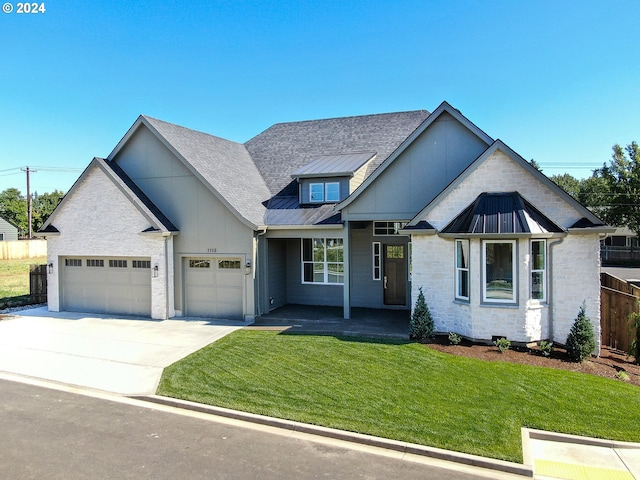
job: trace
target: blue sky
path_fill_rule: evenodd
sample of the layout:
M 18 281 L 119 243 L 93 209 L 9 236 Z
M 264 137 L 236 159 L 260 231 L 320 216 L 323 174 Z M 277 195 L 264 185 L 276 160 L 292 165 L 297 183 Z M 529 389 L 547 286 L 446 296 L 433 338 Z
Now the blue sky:
M 547 175 L 569 172 L 581 179 L 609 160 L 612 144 L 640 141 L 640 38 L 637 31 L 639 1 L 395 1 L 174 1 L 154 2 L 118 1 L 101 2 L 45 0 L 46 13 L 18 14 L 12 0 L 13 12 L 0 15 L 0 191 L 12 186 L 26 192 L 25 176 L 18 167 L 35 167 L 38 171 L 32 175 L 32 191 L 67 190 L 94 156 L 107 156 L 141 113 L 243 143 L 276 122 L 421 109 L 433 110 L 445 99 L 492 137 L 501 139 L 525 158 L 537 160 Z

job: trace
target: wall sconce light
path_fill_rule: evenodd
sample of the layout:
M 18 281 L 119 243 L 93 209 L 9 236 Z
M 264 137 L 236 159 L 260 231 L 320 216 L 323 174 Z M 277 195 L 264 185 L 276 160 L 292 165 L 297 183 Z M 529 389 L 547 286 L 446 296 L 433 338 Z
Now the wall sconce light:
M 155 279 L 156 277 L 157 279 L 158 275 L 159 268 L 157 264 L 153 266 L 153 274 L 152 274 Z
M 247 261 L 245 265 L 245 272 L 246 274 L 250 274 L 251 272 L 251 262 L 249 261 Z
M 53 273 L 53 263 L 49 263 L 47 266 L 48 270 L 48 273 L 51 274 Z

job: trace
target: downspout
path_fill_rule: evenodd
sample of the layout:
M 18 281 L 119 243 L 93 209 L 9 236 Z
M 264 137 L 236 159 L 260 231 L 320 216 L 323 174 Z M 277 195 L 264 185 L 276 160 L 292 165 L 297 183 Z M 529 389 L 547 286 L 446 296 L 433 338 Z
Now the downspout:
M 548 302 L 549 310 L 548 319 L 549 317 L 548 324 L 549 338 L 550 342 L 554 342 L 554 331 L 553 308 L 553 262 L 551 261 L 549 265 L 550 272 L 548 277 L 549 281 L 548 296 Z M 561 237 L 554 242 L 549 242 L 549 259 L 553 260 L 552 249 L 556 246 L 560 244 L 564 241 L 565 237 Z

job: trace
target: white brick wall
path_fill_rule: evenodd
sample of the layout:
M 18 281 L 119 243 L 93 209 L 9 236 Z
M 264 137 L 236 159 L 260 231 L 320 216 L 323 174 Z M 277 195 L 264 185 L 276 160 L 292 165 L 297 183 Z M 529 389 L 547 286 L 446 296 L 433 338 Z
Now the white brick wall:
M 522 238 L 517 240 L 518 270 L 518 304 L 511 307 L 481 304 L 482 273 L 481 256 L 482 241 L 474 238 L 470 243 L 470 302 L 455 301 L 455 240 L 435 235 L 412 235 L 413 252 L 412 304 L 414 306 L 421 286 L 434 319 L 436 332 L 454 331 L 466 337 L 481 340 L 489 340 L 494 336 L 504 336 L 515 342 L 530 342 L 549 338 L 563 344 L 581 305 L 584 300 L 598 340 L 600 336 L 600 319 L 599 238 L 597 234 L 570 234 L 561 239 L 548 239 L 549 264 L 548 273 L 551 305 L 530 299 L 530 238 Z M 482 192 L 498 192 L 517 191 L 559 226 L 567 228 L 581 218 L 580 213 L 500 151 L 496 151 L 423 218 L 438 229 L 443 228 Z
M 172 277 L 173 273 L 172 238 L 165 239 L 158 235 L 140 233 L 152 225 L 100 169 L 96 167 L 87 176 L 57 213 L 53 224 L 60 232 L 60 236 L 51 236 L 47 238 L 48 262 L 54 265 L 53 273 L 48 277 L 48 303 L 50 311 L 60 311 L 59 275 L 60 271 L 59 258 L 66 256 L 127 256 L 150 257 L 152 266 L 158 265 L 158 277 L 151 279 L 152 299 L 151 310 L 152 318 L 162 319 L 174 316 Z M 169 269 L 166 268 L 165 241 L 167 242 Z M 170 276 L 167 284 L 167 270 Z

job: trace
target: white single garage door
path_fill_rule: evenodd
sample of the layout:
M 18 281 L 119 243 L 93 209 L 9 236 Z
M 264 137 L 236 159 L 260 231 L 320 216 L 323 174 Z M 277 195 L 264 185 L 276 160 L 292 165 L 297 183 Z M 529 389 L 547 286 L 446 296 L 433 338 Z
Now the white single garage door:
M 68 257 L 59 259 L 62 271 L 61 286 L 61 296 L 62 310 L 69 311 L 147 316 L 151 316 L 151 267 L 149 258 L 113 257 Z
M 186 316 L 243 319 L 243 290 L 244 274 L 242 270 L 242 261 L 238 258 L 219 258 L 196 257 L 184 259 L 185 299 L 185 312 Z

